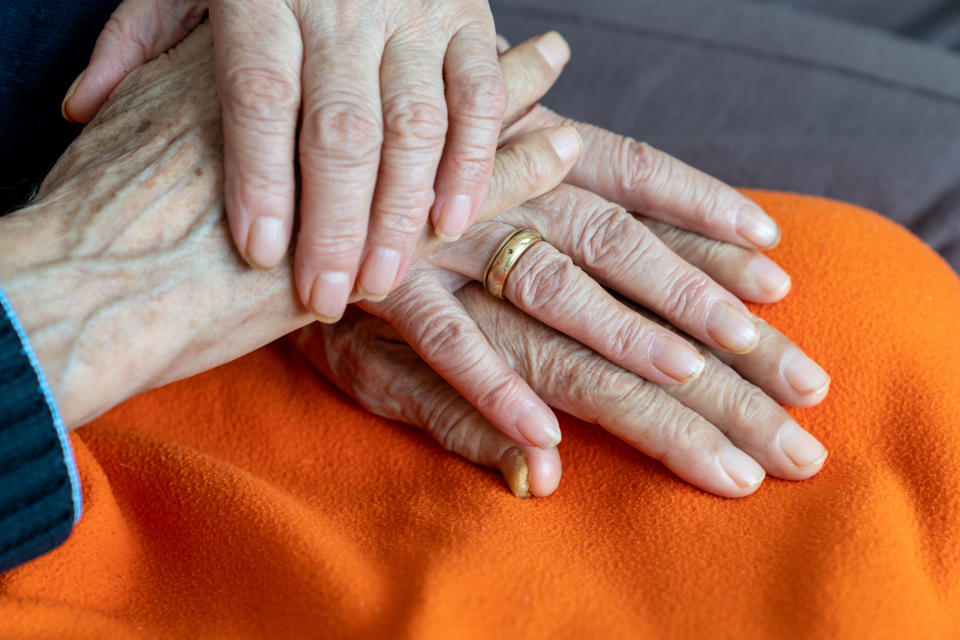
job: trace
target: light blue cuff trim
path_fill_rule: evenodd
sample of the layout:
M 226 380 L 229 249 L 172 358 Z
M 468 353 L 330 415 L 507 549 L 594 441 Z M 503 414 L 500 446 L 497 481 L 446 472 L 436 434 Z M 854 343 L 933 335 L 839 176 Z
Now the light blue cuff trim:
M 21 353 L 26 356 L 34 370 L 39 386 L 51 415 L 62 450 L 64 462 L 71 484 L 71 492 L 74 509 L 74 515 L 73 524 L 79 523 L 82 513 L 82 494 L 79 476 L 68 435 L 44 375 L 40 367 L 26 335 L 1 287 L 0 290 L 0 304 L 10 321 L 21 342 Z

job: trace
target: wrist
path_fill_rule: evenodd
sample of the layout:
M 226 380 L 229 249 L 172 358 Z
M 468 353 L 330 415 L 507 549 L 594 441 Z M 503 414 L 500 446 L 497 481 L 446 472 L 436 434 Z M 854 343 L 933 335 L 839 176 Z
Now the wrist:
M 75 245 L 75 231 L 68 213 L 46 204 L 37 204 L 0 219 L 0 284 L 29 342 L 66 426 L 72 429 L 102 410 L 109 386 L 98 382 L 119 379 L 116 370 L 122 365 L 123 332 L 116 329 L 136 330 L 127 286 L 129 279 L 120 265 L 108 260 L 98 263 L 91 257 L 78 254 Z M 122 393 L 125 388 L 113 386 L 112 391 Z
M 241 356 L 313 321 L 294 298 L 289 262 L 265 273 L 248 268 L 233 250 L 214 184 L 205 185 L 194 193 L 207 193 L 199 202 L 179 195 L 179 205 L 168 209 L 125 198 L 102 199 L 74 193 L 69 185 L 31 207 L 0 219 L 0 282 L 28 337 L 68 429 L 74 429 L 135 394 L 195 374 Z M 80 211 L 66 203 L 84 202 Z

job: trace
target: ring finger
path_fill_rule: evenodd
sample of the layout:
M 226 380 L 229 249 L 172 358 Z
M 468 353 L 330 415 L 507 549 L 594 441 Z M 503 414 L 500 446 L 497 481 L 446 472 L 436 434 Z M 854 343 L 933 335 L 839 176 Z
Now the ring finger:
M 548 325 L 590 347 L 612 361 L 651 381 L 667 384 L 675 384 L 695 377 L 702 370 L 703 360 L 699 352 L 683 339 L 625 306 L 606 291 L 596 281 L 575 265 L 570 258 L 547 242 L 537 242 L 523 253 L 509 272 L 502 293 L 520 309 Z M 498 243 L 518 229 L 497 220 L 469 233 L 461 249 L 435 253 L 438 265 L 478 280 L 483 279 L 485 265 L 480 257 L 495 254 Z

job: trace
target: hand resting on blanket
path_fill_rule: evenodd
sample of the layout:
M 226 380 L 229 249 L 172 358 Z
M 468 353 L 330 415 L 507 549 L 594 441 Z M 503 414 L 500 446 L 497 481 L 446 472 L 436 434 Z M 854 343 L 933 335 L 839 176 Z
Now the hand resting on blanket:
M 213 85 L 209 30 L 204 25 L 169 55 L 132 73 L 49 175 L 34 205 L 3 220 L 0 280 L 21 317 L 68 425 L 73 428 L 136 393 L 198 372 L 237 357 L 311 321 L 294 298 L 289 265 L 266 274 L 248 269 L 230 247 L 228 228 L 222 215 L 222 160 L 219 115 Z M 557 288 L 542 300 L 522 297 L 508 282 L 507 297 L 627 371 L 667 385 L 694 377 L 704 368 L 701 358 L 691 375 L 672 375 L 657 363 L 658 339 L 689 344 L 607 295 L 592 277 L 653 310 L 713 348 L 747 352 L 763 337 L 735 295 L 674 254 L 621 208 L 569 185 L 481 230 L 480 245 L 447 245 L 419 273 L 446 273 L 448 296 L 432 305 L 434 328 L 466 329 L 479 347 L 480 329 L 451 294 L 476 273 L 478 257 L 498 240 L 492 234 L 534 212 L 545 225 L 544 236 L 570 258 L 541 242 L 537 264 L 562 277 L 543 281 Z M 721 223 L 740 219 L 727 213 L 755 205 L 733 190 L 649 148 L 598 130 L 588 129 L 588 157 L 570 179 L 621 200 L 643 205 L 643 213 L 726 237 L 735 232 Z M 548 191 L 562 179 L 579 153 L 579 138 L 567 127 L 529 133 L 531 118 L 545 113 L 536 107 L 516 122 L 498 156 L 492 187 L 482 214 L 484 220 Z M 556 460 L 555 416 L 519 374 L 501 361 L 487 393 L 468 397 L 498 429 L 525 447 L 544 446 L 543 460 Z M 539 58 L 535 46 L 518 46 L 502 58 L 514 112 L 538 99 L 560 71 Z M 732 268 L 715 254 L 677 243 L 682 255 L 703 267 L 720 265 L 716 276 L 746 298 L 758 285 L 767 301 L 782 296 L 789 286 L 763 287 L 764 279 L 738 268 L 767 259 L 743 248 Z M 459 369 L 464 351 L 439 352 L 431 341 L 437 334 L 406 332 L 410 342 L 436 370 L 455 380 L 484 371 Z M 394 296 L 365 307 L 409 329 L 423 298 Z M 773 358 L 757 352 L 764 365 L 755 368 L 774 389 L 791 377 Z M 437 294 L 421 275 L 402 285 L 419 296 Z M 754 490 L 759 482 L 754 462 L 753 483 L 738 491 L 706 486 L 736 496 Z M 417 255 L 427 255 L 439 243 L 424 236 Z M 533 492 L 542 495 L 552 490 L 533 473 Z M 498 356 L 488 346 L 474 355 L 489 364 Z M 627 243 L 585 242 L 587 231 L 595 238 L 624 239 Z M 592 319 L 587 304 L 595 303 L 604 315 Z M 699 483 L 692 461 L 684 475 Z M 712 318 L 717 307 L 724 307 L 724 323 Z M 821 398 L 826 386 L 821 385 L 807 402 Z M 620 162 L 610 167 L 611 149 Z M 769 274 L 776 265 L 760 262 Z M 659 168 L 638 174 L 637 167 Z
M 214 81 L 214 69 L 209 26 L 201 25 L 177 49 L 131 73 L 50 171 L 32 205 L 0 219 L 0 282 L 31 342 L 66 425 L 73 429 L 137 393 L 192 375 L 237 358 L 314 320 L 295 297 L 289 260 L 283 268 L 262 272 L 249 268 L 231 246 L 229 227 L 223 213 L 223 168 L 221 122 Z M 566 126 L 532 133 L 498 150 L 491 190 L 479 216 L 488 218 L 557 185 L 576 159 L 580 145 L 576 132 Z M 531 73 L 523 84 L 514 83 L 515 110 L 538 99 L 560 71 L 541 77 Z M 417 251 L 424 252 L 444 242 L 425 235 Z M 534 45 L 517 53 L 538 56 Z M 537 399 L 550 419 L 556 421 L 549 409 Z
M 598 424 L 631 446 L 656 458 L 692 485 L 725 497 L 740 497 L 755 492 L 767 473 L 788 480 L 804 480 L 820 471 L 828 453 L 821 444 L 798 425 L 777 402 L 804 408 L 819 403 L 827 395 L 827 382 L 810 383 L 794 372 L 823 373 L 789 339 L 759 319 L 760 345 L 746 354 L 732 354 L 700 344 L 707 363 L 701 376 L 679 385 L 657 385 L 631 372 L 622 359 L 589 348 L 589 341 L 578 342 L 562 318 L 524 301 L 523 289 L 555 270 L 551 261 L 569 261 L 558 249 L 585 266 L 586 272 L 623 293 L 631 292 L 635 279 L 618 276 L 584 260 L 584 250 L 573 241 L 600 218 L 593 214 L 597 196 L 564 184 L 553 191 L 472 228 L 460 242 L 443 247 L 416 265 L 403 285 L 383 303 L 368 306 L 394 326 L 354 313 L 347 322 L 331 326 L 313 325 L 297 333 L 294 341 L 323 374 L 372 412 L 424 428 L 446 448 L 478 464 L 500 470 L 517 496 L 545 496 L 555 491 L 561 476 L 560 452 L 516 443 L 491 424 L 484 402 L 473 399 L 482 393 L 482 353 L 489 348 L 521 376 L 544 401 L 585 421 Z M 523 255 L 511 275 L 506 294 L 516 305 L 497 300 L 475 283 L 483 267 L 474 256 L 487 255 L 500 238 L 517 228 L 534 228 L 557 247 L 541 241 L 541 255 Z M 737 285 L 736 271 L 748 272 L 753 257 L 742 248 L 647 220 L 646 224 L 669 246 L 693 256 L 711 256 L 702 262 L 707 273 Z M 415 333 L 419 326 L 422 332 L 444 336 L 442 353 L 420 347 L 418 356 L 407 344 L 431 344 Z M 453 296 L 463 311 L 431 322 L 430 313 Z M 479 362 L 473 366 L 446 368 L 442 364 L 455 352 Z M 560 301 L 590 304 L 590 297 L 565 294 Z M 577 291 L 575 286 L 557 281 L 551 285 L 558 291 Z M 595 311 L 587 316 L 595 320 L 602 316 Z

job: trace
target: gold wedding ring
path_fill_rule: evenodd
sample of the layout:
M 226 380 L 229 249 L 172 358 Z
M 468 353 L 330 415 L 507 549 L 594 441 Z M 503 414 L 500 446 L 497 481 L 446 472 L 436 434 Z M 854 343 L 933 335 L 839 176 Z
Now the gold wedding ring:
M 542 240 L 542 236 L 537 232 L 531 229 L 520 229 L 507 236 L 493 254 L 484 271 L 483 282 L 486 289 L 496 298 L 502 298 L 505 282 L 510 272 L 525 252 L 533 245 Z

